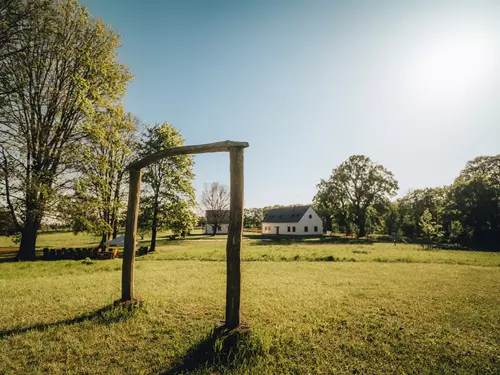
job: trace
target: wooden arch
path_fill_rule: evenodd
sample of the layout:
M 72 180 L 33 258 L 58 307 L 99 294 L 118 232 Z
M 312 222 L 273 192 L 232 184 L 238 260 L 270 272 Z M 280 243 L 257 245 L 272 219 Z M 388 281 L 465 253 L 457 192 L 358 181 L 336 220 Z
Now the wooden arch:
M 147 156 L 130 164 L 127 168 L 130 176 L 127 215 L 122 272 L 122 302 L 135 301 L 134 290 L 134 269 L 137 235 L 137 226 L 139 207 L 141 178 L 143 168 L 163 158 L 177 155 L 222 152 L 230 152 L 230 204 L 229 227 L 226 249 L 227 274 L 226 281 L 226 316 L 225 323 L 226 327 L 232 329 L 238 327 L 240 323 L 240 293 L 241 281 L 240 260 L 243 220 L 244 172 L 244 149 L 250 145 L 246 142 L 223 141 L 215 143 L 180 147 L 167 149 Z

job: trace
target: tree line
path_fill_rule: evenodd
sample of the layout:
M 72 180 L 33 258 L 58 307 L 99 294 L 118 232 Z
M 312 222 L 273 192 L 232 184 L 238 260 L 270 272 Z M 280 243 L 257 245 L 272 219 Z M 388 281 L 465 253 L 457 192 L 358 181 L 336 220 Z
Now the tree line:
M 375 163 L 365 156 L 354 155 L 334 169 L 329 179 L 322 179 L 318 185 L 318 191 L 314 198 L 314 207 L 323 219 L 326 230 L 344 233 L 348 235 L 354 234 L 361 237 L 373 233 L 378 233 L 412 239 L 419 239 L 430 242 L 455 243 L 484 248 L 494 247 L 500 241 L 500 155 L 492 156 L 480 156 L 468 162 L 451 185 L 446 186 L 411 190 L 402 197 L 391 200 L 397 192 L 398 184 L 392 173 L 379 164 Z
M 184 145 L 184 140 L 178 130 L 167 123 L 142 126 L 137 118 L 125 110 L 123 100 L 126 89 L 133 77 L 128 68 L 117 60 L 117 50 L 120 44 L 120 36 L 101 20 L 93 18 L 86 9 L 75 0 L 3 0 L 0 5 L 0 223 L 4 231 L 15 234 L 20 244 L 18 258 L 22 260 L 36 259 L 35 249 L 38 233 L 43 221 L 67 222 L 75 232 L 86 231 L 100 236 L 101 244 L 116 236 L 125 219 L 123 215 L 128 180 L 123 168 L 132 160 L 167 148 Z M 154 164 L 144 170 L 140 224 L 141 230 L 150 229 L 155 240 L 158 228 L 167 228 L 179 233 L 189 230 L 197 221 L 191 208 L 195 203 L 192 166 L 194 162 L 190 156 L 179 156 Z

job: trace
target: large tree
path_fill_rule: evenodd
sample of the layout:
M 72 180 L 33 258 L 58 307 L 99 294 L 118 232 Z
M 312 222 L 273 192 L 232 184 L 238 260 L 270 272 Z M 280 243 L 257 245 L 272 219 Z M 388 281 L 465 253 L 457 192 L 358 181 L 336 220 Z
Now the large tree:
M 150 250 L 154 251 L 156 247 L 157 232 L 160 228 L 169 229 L 176 233 L 182 234 L 187 232 L 196 224 L 196 216 L 192 209 L 195 204 L 195 195 L 192 183 L 194 176 L 192 169 L 194 163 L 192 155 L 178 155 L 159 160 L 144 169 L 142 180 L 144 184 L 140 222 L 142 227 L 146 226 L 151 228 L 152 236 Z M 167 149 L 184 145 L 184 140 L 178 130 L 174 126 L 166 123 L 147 126 L 139 148 L 139 155 L 143 157 Z
M 130 114 L 124 112 L 122 106 L 115 106 L 107 110 L 97 113 L 83 126 L 85 136 L 75 153 L 75 168 L 80 175 L 75 181 L 74 196 L 70 198 L 71 203 L 68 207 L 75 232 L 83 230 L 93 233 L 101 237 L 100 247 L 112 237 L 116 239 L 118 228 L 120 212 L 124 206 L 125 194 L 125 168 L 132 160 L 136 142 L 135 135 L 137 120 Z
M 332 179 L 333 175 L 329 180 L 321 180 L 317 186 L 318 190 L 313 200 L 313 205 L 316 211 L 323 221 L 325 230 L 333 231 L 335 222 L 335 229 L 343 231 L 349 236 L 351 233 L 351 206 L 347 195 L 342 187 L 340 181 Z
M 205 184 L 201 199 L 201 207 L 207 212 L 208 210 L 207 219 L 207 224 L 212 225 L 213 230 L 212 234 L 215 236 L 217 232 L 217 227 L 229 219 L 228 213 L 230 200 L 229 190 L 226 186 L 216 182 L 209 184 Z
M 320 183 L 318 193 L 315 199 L 315 203 L 321 207 L 325 207 L 326 210 L 331 210 L 332 214 L 337 212 L 348 224 L 352 222 L 358 228 L 358 236 L 362 237 L 366 235 L 367 224 L 370 212 L 386 202 L 390 197 L 395 195 L 398 188 L 398 184 L 392 173 L 381 165 L 375 163 L 365 156 L 361 155 L 355 155 L 350 157 L 343 163 L 333 170 L 331 177 L 326 181 L 324 180 Z
M 447 213 L 451 220 L 455 220 L 459 222 L 464 234 L 472 237 L 477 242 L 493 242 L 499 238 L 500 232 L 500 155 L 489 157 L 479 157 L 469 162 L 450 188 L 447 209 Z M 490 234 L 494 236 L 489 238 Z
M 480 176 L 485 178 L 496 184 L 500 187 L 500 154 L 493 156 L 480 156 L 466 163 L 466 167 L 460 172 L 459 178 L 463 181 L 470 180 Z
M 66 171 L 76 144 L 82 139 L 82 124 L 100 108 L 108 108 L 121 97 L 131 76 L 126 67 L 116 61 L 117 51 L 120 41 L 118 35 L 99 19 L 93 19 L 85 8 L 73 0 L 24 0 L 25 7 L 38 9 L 24 19 L 13 43 L 9 43 L 8 52 L 21 51 L 17 53 L 6 53 L 0 63 L 0 93 L 7 93 L 0 105 L 0 160 L 2 193 L 17 229 L 22 233 L 18 259 L 26 260 L 36 259 L 35 248 L 38 229 L 60 184 L 61 177 Z

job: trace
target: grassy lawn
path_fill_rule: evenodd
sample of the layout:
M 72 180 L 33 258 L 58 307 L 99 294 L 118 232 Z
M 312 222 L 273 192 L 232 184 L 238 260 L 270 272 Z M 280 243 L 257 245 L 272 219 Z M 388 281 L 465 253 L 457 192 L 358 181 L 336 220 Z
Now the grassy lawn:
M 500 253 L 469 251 L 437 250 L 426 250 L 418 245 L 411 245 L 399 244 L 395 246 L 389 243 L 375 243 L 371 245 L 354 245 L 323 243 L 317 240 L 297 241 L 264 241 L 248 239 L 243 242 L 241 257 L 245 261 L 312 261 L 369 262 L 428 263 L 439 263 L 488 266 L 500 266 Z M 161 243 L 156 253 L 148 255 L 140 260 L 192 260 L 221 261 L 225 260 L 225 243 L 206 242 L 201 246 L 197 246 L 193 242 L 181 240 L 177 241 L 166 241 Z
M 140 257 L 136 265 L 136 293 L 144 298 L 144 306 L 132 312 L 110 307 L 120 295 L 121 260 L 98 261 L 89 265 L 74 261 L 62 261 L 0 264 L 0 374 L 217 374 L 500 374 L 500 257 L 498 253 L 424 250 L 414 245 L 341 245 L 321 243 L 317 240 L 275 243 L 250 239 L 245 240 L 243 250 L 242 318 L 250 330 L 229 361 L 213 360 L 204 346 L 211 330 L 224 318 L 225 268 L 224 258 L 225 241 L 163 241 L 157 253 Z
M 41 248 L 48 247 L 60 248 L 67 247 L 90 247 L 99 243 L 100 238 L 86 233 L 80 233 L 76 235 L 69 232 L 51 232 L 39 234 L 37 241 L 37 247 Z M 0 248 L 5 247 L 17 247 L 20 246 L 13 241 L 12 237 L 0 236 Z
M 39 234 L 37 241 L 37 248 L 56 248 L 87 247 L 95 246 L 99 244 L 100 238 L 86 233 L 79 233 L 76 235 L 70 232 L 48 232 Z M 223 240 L 227 238 L 227 235 L 218 235 L 214 237 L 203 235 L 201 230 L 195 229 L 190 237 L 189 235 L 188 240 L 198 240 L 202 239 L 207 240 Z M 14 242 L 12 237 L 0 236 L 0 248 L 13 247 L 18 247 L 18 245 Z M 161 233 L 159 237 L 160 241 L 167 241 L 168 237 L 171 233 Z M 150 236 L 145 236 L 143 240 L 146 241 L 150 240 Z
M 340 244 L 315 238 L 296 240 L 283 239 L 274 241 L 250 234 L 244 236 L 242 252 L 242 261 L 304 261 L 369 262 L 428 263 L 437 263 L 488 266 L 500 266 L 500 252 L 459 251 L 449 250 L 427 250 L 419 245 L 382 243 L 364 244 Z M 227 235 L 208 236 L 202 235 L 200 231 L 196 231 L 185 239 L 169 240 L 169 233 L 163 233 L 158 237 L 157 252 L 137 259 L 139 260 L 188 260 L 225 261 L 225 243 Z M 39 250 L 45 247 L 54 248 L 90 247 L 98 244 L 99 238 L 83 233 L 76 235 L 69 233 L 44 233 L 39 236 L 38 245 Z M 15 257 L 15 249 L 2 252 L 1 247 L 15 246 L 8 237 L 0 237 L 0 257 Z M 149 246 L 149 237 L 141 240 L 140 246 Z

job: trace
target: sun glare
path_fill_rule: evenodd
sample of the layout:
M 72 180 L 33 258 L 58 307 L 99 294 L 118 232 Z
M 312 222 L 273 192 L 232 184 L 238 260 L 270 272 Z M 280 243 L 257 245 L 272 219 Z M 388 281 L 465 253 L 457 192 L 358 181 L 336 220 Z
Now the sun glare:
M 483 31 L 462 30 L 457 32 L 437 33 L 429 38 L 414 50 L 413 58 L 410 64 L 410 70 L 407 74 L 411 86 L 418 96 L 428 100 L 453 101 L 472 95 L 486 85 L 489 78 L 495 67 L 497 55 L 496 46 L 491 35 Z

